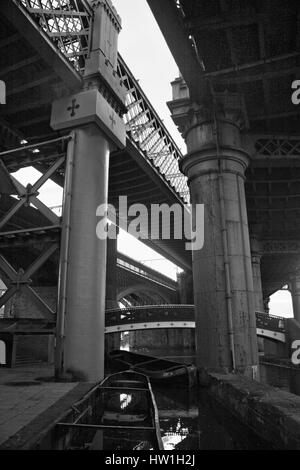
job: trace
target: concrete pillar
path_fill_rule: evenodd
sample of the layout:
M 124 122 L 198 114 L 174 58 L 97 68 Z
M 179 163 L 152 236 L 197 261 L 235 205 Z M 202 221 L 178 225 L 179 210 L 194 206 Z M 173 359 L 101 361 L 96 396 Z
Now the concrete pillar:
M 262 289 L 261 274 L 261 255 L 259 254 L 252 254 L 252 269 L 253 275 L 254 297 L 254 303 L 255 311 L 260 312 L 264 312 L 264 305 Z
M 270 310 L 270 306 L 269 305 L 270 301 L 270 297 L 268 297 L 263 300 L 264 306 L 264 311 L 268 314 Z
M 69 145 L 65 181 L 63 220 L 61 247 L 56 359 L 56 375 L 66 377 L 72 380 L 93 381 L 102 380 L 104 375 L 104 332 L 106 269 L 106 238 L 99 235 L 98 224 L 106 221 L 108 192 L 109 154 L 111 149 L 124 148 L 126 141 L 125 126 L 122 117 L 125 111 L 125 90 L 117 76 L 117 37 L 120 30 L 120 20 L 110 0 L 94 3 L 94 15 L 91 54 L 85 64 L 84 89 L 77 94 L 55 101 L 52 107 L 51 126 L 56 130 L 73 130 L 73 138 Z
M 290 290 L 292 298 L 293 308 L 294 318 L 299 324 L 300 322 L 300 276 L 295 276 L 290 283 Z
M 107 238 L 107 252 L 106 275 L 106 297 L 105 308 L 107 309 L 118 308 L 117 295 L 117 238 Z M 109 351 L 116 349 L 120 349 L 121 333 L 114 333 L 110 334 L 105 334 L 105 351 L 106 355 Z M 107 312 L 106 315 L 110 315 Z
M 184 83 L 180 79 L 173 82 L 173 102 L 169 103 L 175 122 L 182 131 L 189 152 L 181 162 L 181 170 L 188 178 L 193 208 L 198 204 L 204 204 L 204 245 L 202 249 L 193 249 L 194 294 L 196 315 L 196 352 L 198 366 L 226 372 L 235 371 L 252 378 L 258 378 L 258 361 L 251 258 L 244 183 L 245 173 L 249 159 L 241 144 L 240 129 L 244 119 L 242 102 L 239 95 L 230 93 L 215 94 L 215 103 L 201 105 L 190 101 L 187 88 L 184 94 Z
M 104 336 L 105 289 L 106 277 L 106 240 L 99 240 L 96 235 L 96 210 L 99 204 L 107 204 L 108 190 L 109 145 L 106 139 L 96 126 L 93 125 L 76 130 L 76 140 L 72 187 L 72 198 L 70 222 L 69 251 L 68 257 L 69 261 L 66 297 L 67 297 L 67 310 L 65 320 L 64 370 L 74 378 L 93 381 L 103 378 Z
M 106 288 L 106 309 L 118 308 L 117 295 L 117 238 L 113 239 L 109 238 L 107 240 L 107 265 Z
M 178 287 L 179 295 L 179 302 L 182 304 L 193 304 L 194 300 L 193 297 L 193 282 L 192 273 L 183 271 L 182 273 L 178 273 L 177 276 Z
M 254 297 L 254 303 L 255 311 L 264 312 L 264 304 L 262 287 L 261 272 L 261 261 L 262 255 L 259 240 L 252 236 L 250 242 L 251 246 L 252 266 L 253 279 Z
M 253 281 L 254 295 L 254 302 L 255 312 L 265 312 L 264 305 L 261 276 L 261 258 L 262 256 L 260 250 L 260 246 L 258 238 L 252 237 L 250 241 L 251 246 L 252 264 Z M 258 350 L 260 354 L 264 354 L 264 338 L 257 337 Z

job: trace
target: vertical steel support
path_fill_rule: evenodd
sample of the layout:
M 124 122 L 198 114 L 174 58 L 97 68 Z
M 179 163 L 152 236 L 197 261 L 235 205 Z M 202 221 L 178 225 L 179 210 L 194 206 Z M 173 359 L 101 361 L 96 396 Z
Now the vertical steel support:
M 75 142 L 76 136 L 75 132 L 71 132 L 71 139 L 68 144 L 65 172 L 65 181 L 63 198 L 62 217 L 62 232 L 61 237 L 60 260 L 58 283 L 58 295 L 57 318 L 56 339 L 55 362 L 55 373 L 57 377 L 63 373 L 64 355 L 65 322 L 66 308 L 66 296 L 69 254 L 70 222 L 71 211 L 72 189 L 72 185 L 74 161 Z

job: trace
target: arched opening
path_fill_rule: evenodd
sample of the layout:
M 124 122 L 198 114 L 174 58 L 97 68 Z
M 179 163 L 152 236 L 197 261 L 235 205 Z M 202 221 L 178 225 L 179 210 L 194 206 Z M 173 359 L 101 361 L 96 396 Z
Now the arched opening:
M 120 308 L 126 308 L 134 306 L 149 305 L 159 305 L 170 304 L 172 303 L 168 296 L 158 288 L 153 287 L 140 284 L 136 284 L 125 289 L 118 293 L 118 301 Z

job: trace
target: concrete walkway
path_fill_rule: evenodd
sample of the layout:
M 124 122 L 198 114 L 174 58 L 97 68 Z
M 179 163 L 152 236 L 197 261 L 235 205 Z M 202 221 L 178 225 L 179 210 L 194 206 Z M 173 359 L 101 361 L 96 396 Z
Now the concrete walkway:
M 0 446 L 6 441 L 18 433 L 26 426 L 56 403 L 72 390 L 77 387 L 78 383 L 58 383 L 49 381 L 54 374 L 52 366 L 34 366 L 11 369 L 0 368 Z M 59 406 L 56 412 L 62 412 Z M 52 409 L 52 419 L 55 414 Z

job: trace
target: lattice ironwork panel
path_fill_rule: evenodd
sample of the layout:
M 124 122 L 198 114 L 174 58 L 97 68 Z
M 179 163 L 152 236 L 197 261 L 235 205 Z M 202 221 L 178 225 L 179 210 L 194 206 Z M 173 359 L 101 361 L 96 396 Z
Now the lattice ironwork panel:
M 189 190 L 187 184 L 187 179 L 179 170 L 179 162 L 182 157 L 181 153 L 177 146 L 143 92 L 127 66 L 119 55 L 118 68 L 118 73 L 128 90 L 126 98 L 127 113 L 124 117 L 128 136 L 140 149 L 144 155 L 159 171 L 164 177 L 173 190 L 178 194 L 185 203 L 189 203 Z
M 295 138 L 286 139 L 266 138 L 261 138 L 256 140 L 255 145 L 256 150 L 257 154 L 261 155 L 270 156 L 276 156 L 280 157 L 285 156 L 295 156 L 299 155 L 300 159 L 300 140 Z
M 86 57 L 88 56 L 90 47 L 92 13 L 87 2 L 82 0 L 18 0 L 20 4 L 26 8 L 35 21 L 40 27 L 51 39 L 56 46 L 72 63 L 77 71 L 83 71 Z

